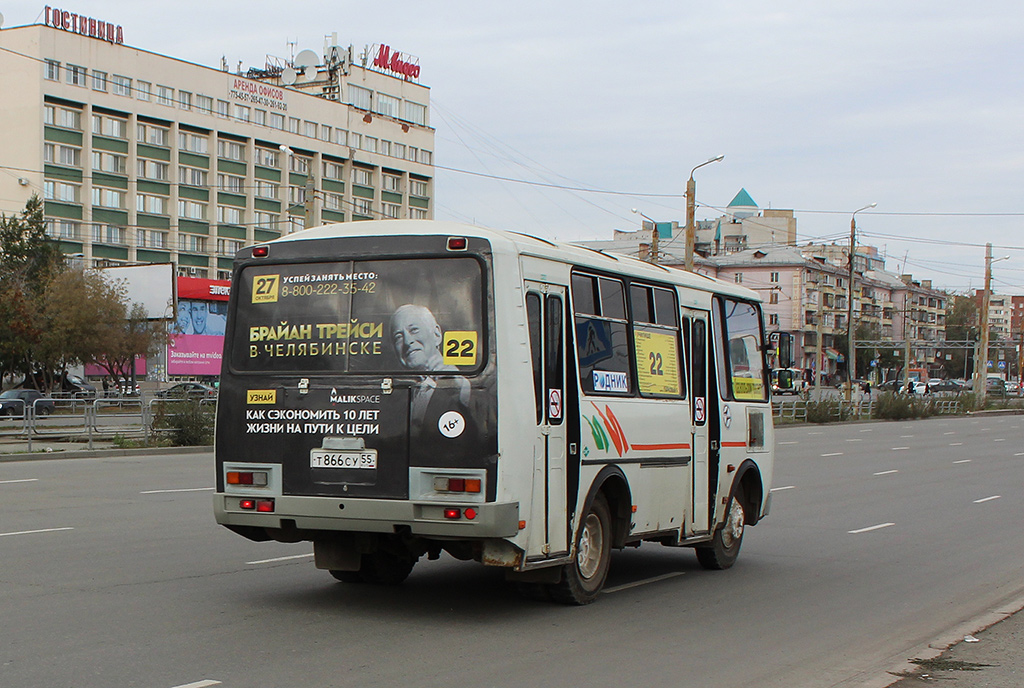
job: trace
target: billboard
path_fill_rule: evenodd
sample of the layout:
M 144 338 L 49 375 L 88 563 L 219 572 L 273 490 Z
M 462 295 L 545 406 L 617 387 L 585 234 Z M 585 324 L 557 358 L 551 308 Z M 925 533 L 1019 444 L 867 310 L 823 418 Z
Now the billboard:
M 173 376 L 216 376 L 220 374 L 227 308 L 230 289 L 230 281 L 177 277 L 176 321 L 172 326 L 167 353 L 167 374 Z
M 145 308 L 148 319 L 164 319 L 172 317 L 173 312 L 171 307 L 174 302 L 174 267 L 172 263 L 128 266 L 116 266 L 99 269 L 99 272 L 109 281 L 122 284 L 126 289 L 126 293 L 129 303 L 139 303 Z

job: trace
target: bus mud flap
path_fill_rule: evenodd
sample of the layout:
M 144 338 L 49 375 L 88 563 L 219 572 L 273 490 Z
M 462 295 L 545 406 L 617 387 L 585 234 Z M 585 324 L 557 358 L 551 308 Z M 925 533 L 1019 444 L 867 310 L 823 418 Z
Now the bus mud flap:
M 483 544 L 481 559 L 481 563 L 488 566 L 509 567 L 518 567 L 522 561 L 522 551 L 506 541 L 502 540 L 486 540 Z

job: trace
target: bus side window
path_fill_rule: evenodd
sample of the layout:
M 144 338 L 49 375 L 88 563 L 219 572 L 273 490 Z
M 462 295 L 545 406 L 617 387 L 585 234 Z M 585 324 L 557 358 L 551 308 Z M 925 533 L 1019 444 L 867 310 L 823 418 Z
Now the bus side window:
M 563 317 L 563 300 L 558 296 L 548 295 L 545 304 L 545 376 L 548 395 L 542 402 L 546 410 L 548 423 L 552 425 L 558 425 L 562 423 L 564 415 L 561 411 L 564 402 L 557 406 L 557 415 L 552 415 L 552 407 L 550 396 L 552 391 L 557 391 L 559 400 L 564 400 L 564 381 L 563 368 L 564 364 L 563 345 L 564 332 Z
M 536 422 L 540 424 L 544 416 L 545 401 L 543 391 L 542 349 L 541 340 L 542 335 L 541 306 L 540 294 L 533 292 L 528 292 L 526 298 L 527 315 L 528 323 L 535 403 Z

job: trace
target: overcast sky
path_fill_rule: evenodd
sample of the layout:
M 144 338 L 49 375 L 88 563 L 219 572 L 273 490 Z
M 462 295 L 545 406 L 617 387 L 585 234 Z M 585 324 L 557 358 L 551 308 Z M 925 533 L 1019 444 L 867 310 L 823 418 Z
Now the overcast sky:
M 691 168 L 719 153 L 726 159 L 697 171 L 697 219 L 718 217 L 741 187 L 761 206 L 796 210 L 799 238 L 848 242 L 851 212 L 874 201 L 878 208 L 857 214 L 859 240 L 878 246 L 888 257 L 887 266 L 959 291 L 983 286 L 985 242 L 995 243 L 994 256 L 1012 259 L 994 264 L 994 289 L 1024 295 L 1024 3 L 1008 1 L 730 1 L 536 2 L 285 1 L 138 3 L 79 0 L 63 8 L 123 26 L 127 44 L 201 64 L 262 66 L 267 54 L 288 57 L 291 43 L 320 52 L 325 34 L 336 32 L 342 45 L 386 44 L 420 59 L 422 83 L 431 87 L 431 123 L 436 129 L 435 216 L 566 240 L 610 239 L 613 229 L 638 229 L 634 207 L 658 221 L 685 221 L 685 183 Z M 44 3 L 0 0 L 6 27 L 41 21 Z M 577 191 L 489 179 L 481 174 L 593 191 Z

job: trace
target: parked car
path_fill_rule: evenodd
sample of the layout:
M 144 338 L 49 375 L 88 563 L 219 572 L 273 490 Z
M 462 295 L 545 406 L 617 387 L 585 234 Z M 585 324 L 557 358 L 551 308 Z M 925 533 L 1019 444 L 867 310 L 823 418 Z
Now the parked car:
M 1009 396 L 1013 396 L 1017 397 L 1021 396 L 1021 386 L 1019 382 L 1015 381 L 1008 381 L 1005 383 L 1006 391 Z
M 55 409 L 55 402 L 51 399 L 45 398 L 41 392 L 31 389 L 20 388 L 8 390 L 0 394 L 0 415 L 7 416 L 25 416 L 27 407 L 33 407 L 37 415 L 51 415 Z M 34 402 L 41 399 L 38 404 Z
M 887 380 L 875 386 L 875 389 L 882 392 L 891 392 L 898 391 L 902 385 L 902 381 L 897 379 L 890 379 L 892 380 Z
M 1007 390 L 1005 382 L 1001 378 L 993 377 L 988 377 L 986 380 L 986 396 L 994 396 L 1003 397 L 1007 396 Z
M 61 386 L 63 391 L 71 394 L 74 396 L 84 398 L 95 398 L 97 392 L 96 387 L 81 377 L 76 375 L 69 375 L 65 377 Z
M 958 393 L 962 391 L 962 385 L 953 380 L 947 379 L 933 379 L 928 381 L 928 386 L 931 392 L 936 393 Z
M 192 382 L 183 382 L 175 385 L 171 387 L 157 392 L 155 397 L 166 399 L 190 399 L 194 400 L 213 399 L 217 398 L 217 390 L 212 386 L 200 383 Z

